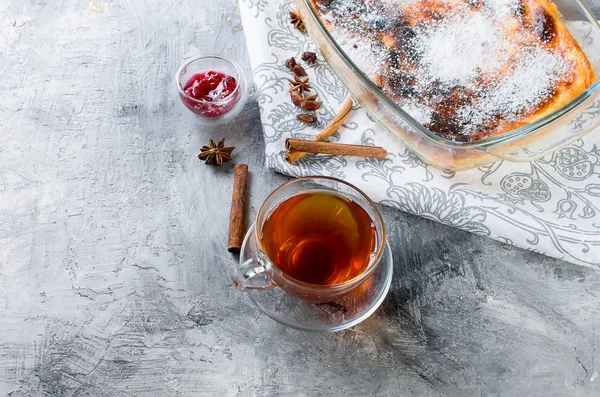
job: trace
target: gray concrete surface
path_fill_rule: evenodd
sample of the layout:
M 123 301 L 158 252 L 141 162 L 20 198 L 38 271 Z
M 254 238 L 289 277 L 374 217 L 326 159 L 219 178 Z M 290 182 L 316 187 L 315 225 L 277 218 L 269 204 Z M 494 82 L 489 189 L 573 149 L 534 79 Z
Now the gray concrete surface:
M 0 277 L 0 395 L 23 396 L 600 396 L 599 356 L 600 273 L 507 246 L 388 209 L 383 209 L 395 257 L 395 278 L 387 300 L 374 316 L 352 330 L 326 335 L 307 334 L 280 326 L 254 308 L 249 299 L 232 287 L 229 276 L 236 261 L 226 251 L 232 168 L 214 169 L 201 164 L 195 156 L 210 137 L 222 138 L 237 147 L 235 160 L 251 165 L 250 205 L 252 215 L 268 192 L 287 179 L 266 170 L 262 158 L 262 139 L 256 102 L 251 100 L 235 123 L 216 129 L 194 127 L 177 112 L 169 89 L 174 71 L 184 59 L 194 54 L 217 52 L 240 61 L 250 71 L 236 1 L 130 0 L 5 0 L 0 3 Z

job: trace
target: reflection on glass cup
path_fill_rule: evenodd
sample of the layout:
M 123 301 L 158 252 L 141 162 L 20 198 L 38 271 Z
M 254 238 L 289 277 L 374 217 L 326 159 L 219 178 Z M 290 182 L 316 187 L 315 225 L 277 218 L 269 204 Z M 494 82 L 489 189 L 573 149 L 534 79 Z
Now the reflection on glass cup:
M 253 235 L 248 235 L 245 241 L 253 240 L 260 249 L 256 257 L 240 257 L 240 266 L 233 277 L 240 289 L 266 289 L 277 287 L 301 299 L 312 302 L 328 302 L 356 289 L 367 280 L 380 263 L 384 249 L 386 234 L 382 218 L 374 203 L 361 191 L 347 182 L 329 177 L 304 177 L 286 183 L 274 191 L 265 201 L 259 211 Z M 243 246 L 242 253 L 246 252 Z

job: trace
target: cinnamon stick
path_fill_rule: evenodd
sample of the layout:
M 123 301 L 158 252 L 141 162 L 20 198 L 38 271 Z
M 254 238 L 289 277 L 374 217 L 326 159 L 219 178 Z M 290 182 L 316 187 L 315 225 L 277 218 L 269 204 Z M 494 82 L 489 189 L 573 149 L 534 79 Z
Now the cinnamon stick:
M 235 166 L 234 173 L 234 180 L 230 218 L 228 246 L 228 251 L 234 253 L 240 251 L 245 235 L 246 205 L 246 197 L 248 173 L 248 166 L 245 164 L 239 164 Z
M 312 153 L 352 156 L 378 158 L 385 158 L 388 152 L 382 147 L 356 145 L 341 144 L 328 142 L 319 142 L 289 138 L 286 141 L 286 149 L 290 151 L 296 151 Z
M 336 115 L 320 133 L 311 140 L 318 142 L 325 141 L 331 137 L 339 128 L 342 125 L 349 115 L 352 109 L 353 102 L 350 96 L 344 102 L 341 109 Z M 292 164 L 307 154 L 306 152 L 290 151 L 286 154 L 285 158 L 288 163 Z

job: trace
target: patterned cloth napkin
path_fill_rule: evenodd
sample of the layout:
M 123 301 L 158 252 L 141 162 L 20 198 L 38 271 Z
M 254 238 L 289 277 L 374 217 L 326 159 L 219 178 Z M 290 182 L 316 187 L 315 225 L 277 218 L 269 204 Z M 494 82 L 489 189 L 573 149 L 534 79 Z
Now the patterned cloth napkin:
M 332 141 L 385 147 L 390 152 L 386 160 L 318 155 L 289 166 L 285 160 L 284 142 L 287 137 L 310 139 L 332 119 L 350 92 L 323 60 L 306 68 L 313 86 L 324 105 L 318 112 L 319 126 L 308 126 L 296 121 L 296 115 L 302 112 L 291 103 L 288 91 L 291 74 L 285 66 L 285 60 L 293 56 L 298 60 L 304 51 L 315 51 L 315 44 L 290 24 L 289 11 L 294 8 L 290 0 L 241 0 L 240 8 L 252 66 L 266 145 L 266 164 L 271 169 L 291 176 L 326 175 L 346 180 L 366 192 L 374 201 L 451 226 L 577 264 L 597 267 L 600 263 L 600 128 L 570 146 L 536 161 L 525 163 L 500 162 L 468 171 L 446 172 L 424 164 L 397 138 L 357 104 L 344 126 L 332 137 Z M 600 117 L 600 100 L 579 117 L 584 119 Z

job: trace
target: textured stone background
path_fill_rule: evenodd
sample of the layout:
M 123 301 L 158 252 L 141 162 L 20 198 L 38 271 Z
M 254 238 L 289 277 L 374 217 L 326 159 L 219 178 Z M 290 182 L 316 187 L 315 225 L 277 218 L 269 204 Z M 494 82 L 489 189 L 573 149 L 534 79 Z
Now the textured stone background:
M 208 396 L 520 396 L 599 396 L 599 356 L 600 273 L 520 250 L 388 209 L 383 209 L 395 255 L 395 277 L 390 294 L 381 309 L 363 324 L 342 333 L 321 335 L 303 333 L 280 326 L 255 309 L 249 300 L 231 286 L 229 275 L 236 263 L 225 249 L 233 167 L 215 169 L 202 165 L 195 156 L 209 137 L 224 138 L 238 147 L 235 160 L 251 165 L 251 214 L 271 190 L 287 179 L 264 169 L 257 104 L 252 99 L 235 123 L 219 129 L 199 129 L 185 119 L 174 105 L 171 89 L 173 73 L 183 60 L 198 53 L 219 53 L 238 60 L 249 71 L 244 37 L 235 0 L 132 0 L 3 0 L 0 4 L 0 278 L 0 395 L 131 396 L 193 395 Z

